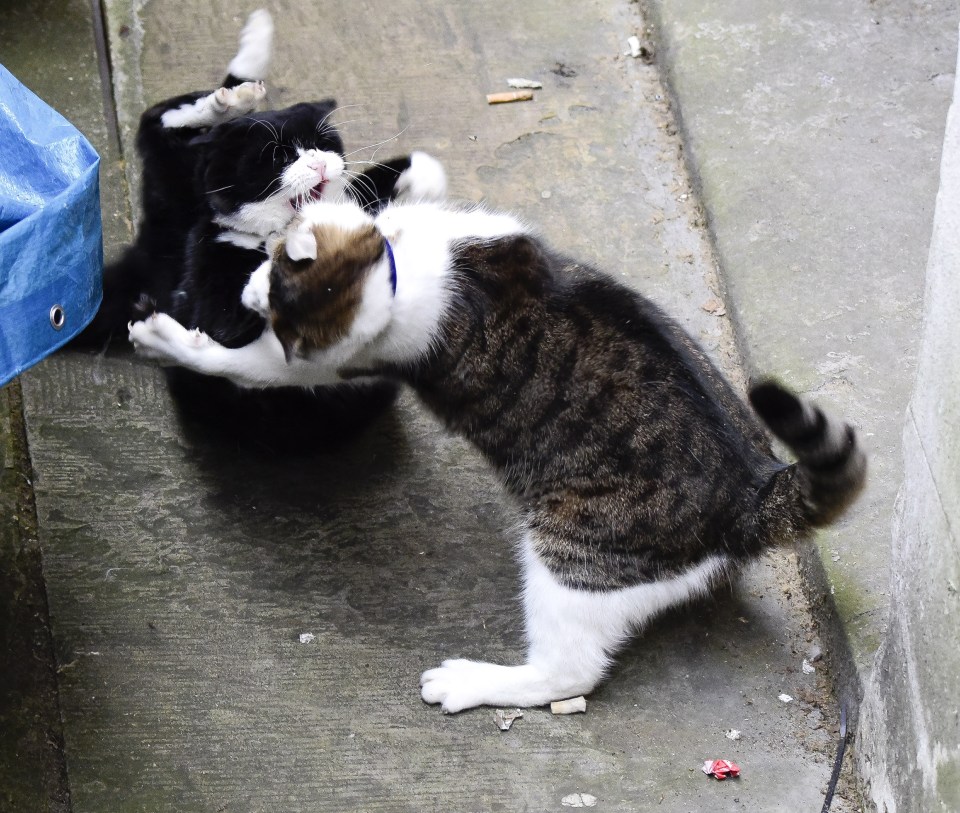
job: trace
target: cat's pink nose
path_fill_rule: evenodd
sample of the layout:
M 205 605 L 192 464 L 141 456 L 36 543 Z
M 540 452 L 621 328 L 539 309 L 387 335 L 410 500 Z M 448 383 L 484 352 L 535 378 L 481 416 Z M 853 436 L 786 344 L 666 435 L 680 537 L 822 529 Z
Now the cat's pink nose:
M 326 172 L 327 164 L 323 159 L 317 158 L 313 158 L 308 163 L 309 168 L 319 174 L 322 180 L 326 180 Z

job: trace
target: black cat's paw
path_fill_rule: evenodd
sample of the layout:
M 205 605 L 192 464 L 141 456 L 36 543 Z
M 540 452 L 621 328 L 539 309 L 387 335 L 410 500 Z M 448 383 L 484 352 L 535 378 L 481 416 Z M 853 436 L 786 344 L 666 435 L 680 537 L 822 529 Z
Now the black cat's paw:
M 410 154 L 410 167 L 401 173 L 396 182 L 394 196 L 398 201 L 411 202 L 423 202 L 440 201 L 446 198 L 447 192 L 447 176 L 442 164 L 435 158 L 423 152 L 417 151 Z
M 227 121 L 253 111 L 261 100 L 266 97 L 266 88 L 263 81 L 253 81 L 242 83 L 233 87 L 222 87 L 214 92 L 210 103 L 212 108 L 217 114 L 221 121 Z

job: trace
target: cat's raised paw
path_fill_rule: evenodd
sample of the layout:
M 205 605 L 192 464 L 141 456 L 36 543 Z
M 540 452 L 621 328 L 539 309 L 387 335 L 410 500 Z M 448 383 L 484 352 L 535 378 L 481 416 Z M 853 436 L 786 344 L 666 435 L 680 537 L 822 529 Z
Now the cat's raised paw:
M 423 152 L 416 151 L 410 154 L 410 167 L 399 175 L 395 189 L 395 193 L 398 200 L 408 202 L 441 201 L 447 196 L 447 182 L 446 173 L 441 163 L 433 157 Z
M 129 339 L 138 355 L 163 362 L 176 363 L 179 359 L 178 348 L 187 347 L 194 349 L 203 347 L 211 343 L 210 337 L 198 330 L 189 331 L 173 318 L 164 313 L 155 313 L 144 320 L 130 323 L 128 327 Z
M 161 125 L 166 128 L 203 128 L 210 127 L 233 120 L 254 110 L 259 102 L 266 96 L 266 89 L 263 81 L 248 81 L 233 87 L 221 87 L 212 93 L 197 100 L 166 111 L 161 115 Z
M 263 81 L 252 81 L 242 83 L 232 88 L 222 87 L 214 92 L 211 107 L 223 121 L 251 112 L 266 95 L 266 88 Z

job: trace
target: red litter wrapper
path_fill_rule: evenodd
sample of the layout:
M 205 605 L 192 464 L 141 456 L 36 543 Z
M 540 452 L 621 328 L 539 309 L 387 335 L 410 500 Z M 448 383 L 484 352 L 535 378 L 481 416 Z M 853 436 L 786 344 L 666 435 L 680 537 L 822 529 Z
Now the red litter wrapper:
M 716 760 L 706 760 L 702 768 L 703 772 L 709 776 L 712 776 L 721 781 L 729 777 L 734 778 L 739 777 L 740 771 L 740 767 L 731 761 L 720 759 Z

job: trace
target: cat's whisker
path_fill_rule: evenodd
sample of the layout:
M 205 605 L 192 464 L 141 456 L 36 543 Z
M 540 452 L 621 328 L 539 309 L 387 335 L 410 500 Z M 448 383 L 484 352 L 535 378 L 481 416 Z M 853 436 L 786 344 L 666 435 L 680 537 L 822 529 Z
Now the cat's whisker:
M 358 175 L 355 180 L 358 186 L 360 186 L 369 193 L 376 200 L 377 194 L 376 185 L 368 178 L 362 175 Z
M 384 163 L 371 160 L 361 160 L 357 161 L 348 161 L 344 164 L 358 164 L 381 168 L 385 169 L 389 169 L 388 165 Z
M 326 134 L 327 130 L 321 131 L 321 128 L 327 126 L 331 132 L 334 129 L 332 125 L 326 125 L 331 116 L 343 110 L 362 107 L 363 105 L 359 103 L 354 104 L 338 106 L 334 108 L 319 121 L 315 132 Z M 342 126 L 346 123 L 353 123 L 350 121 L 345 122 L 338 122 L 338 126 Z
M 331 132 L 335 132 L 335 128 L 333 124 L 325 125 L 318 125 L 317 131 L 321 133 L 320 126 L 325 128 L 322 133 Z M 337 123 L 336 128 L 341 128 L 343 125 L 356 123 L 362 120 L 358 118 L 354 119 L 345 120 Z
M 365 150 L 373 149 L 375 155 L 377 150 L 384 145 L 397 140 L 409 129 L 409 125 L 407 125 L 396 134 L 375 144 L 362 147 L 345 154 L 343 157 L 345 160 L 350 157 Z
M 262 119 L 249 117 L 245 117 L 246 120 L 251 122 L 250 127 L 252 128 L 257 125 L 264 127 L 273 137 L 275 142 L 280 142 L 280 136 L 277 132 L 275 127 L 269 122 Z
M 211 190 L 207 190 L 204 194 L 209 195 L 216 194 L 216 193 L 224 191 L 228 189 L 234 188 L 235 184 L 230 184 L 219 188 Z
M 275 184 L 282 186 L 282 179 L 278 177 L 279 178 L 273 178 L 260 192 L 256 197 L 259 198 L 267 194 L 271 187 Z

